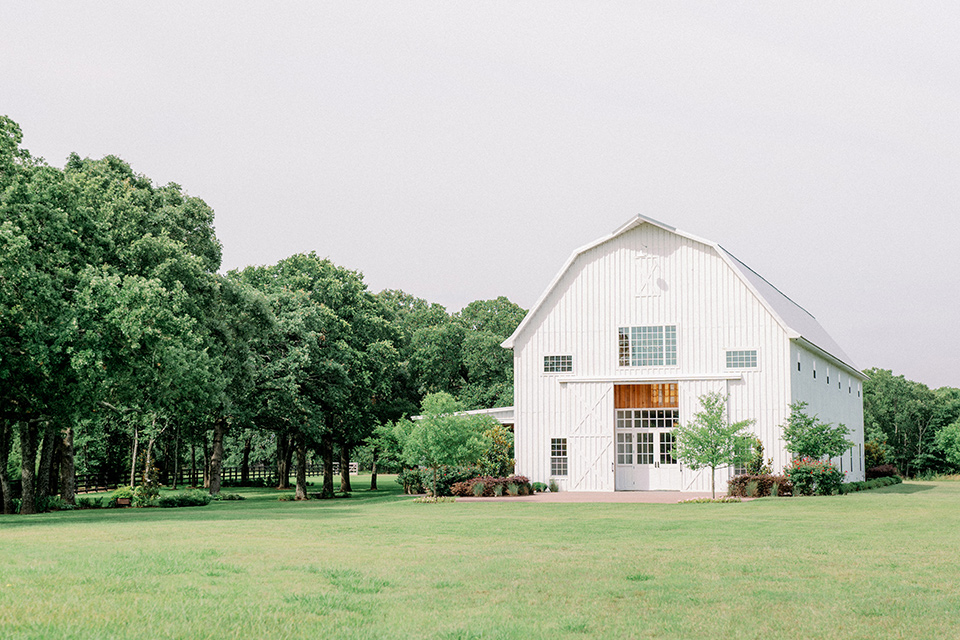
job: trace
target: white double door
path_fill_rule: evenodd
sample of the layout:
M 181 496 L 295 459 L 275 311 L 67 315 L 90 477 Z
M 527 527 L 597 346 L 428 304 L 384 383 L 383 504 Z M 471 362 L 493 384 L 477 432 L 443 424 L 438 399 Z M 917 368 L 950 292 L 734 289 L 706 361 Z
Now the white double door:
M 666 429 L 647 429 L 617 428 L 615 434 L 616 455 L 615 466 L 615 490 L 680 490 L 682 486 L 682 468 L 674 456 L 674 438 L 672 432 Z

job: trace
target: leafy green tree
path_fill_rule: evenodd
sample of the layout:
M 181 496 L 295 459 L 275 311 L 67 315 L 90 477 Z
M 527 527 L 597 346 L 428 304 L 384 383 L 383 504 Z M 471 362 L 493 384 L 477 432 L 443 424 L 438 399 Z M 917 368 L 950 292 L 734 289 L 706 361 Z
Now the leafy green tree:
M 746 428 L 753 424 L 754 420 L 746 420 L 730 423 L 725 416 L 727 397 L 717 392 L 712 392 L 699 397 L 701 410 L 695 413 L 693 421 L 685 425 L 679 425 L 673 431 L 676 441 L 676 459 L 694 469 L 709 468 L 711 473 L 711 494 L 715 499 L 715 470 L 720 467 L 744 462 L 749 455 L 749 446 L 744 446 L 744 441 L 747 437 Z
M 960 420 L 945 427 L 938 432 L 935 441 L 936 445 L 943 454 L 945 459 L 954 472 L 960 470 Z
M 513 453 L 514 449 L 514 434 L 505 426 L 498 422 L 483 433 L 487 445 L 479 460 L 480 471 L 485 475 L 500 477 L 512 475 L 514 467 Z
M 433 479 L 432 488 L 435 496 L 437 484 L 437 471 L 440 466 L 456 466 L 476 463 L 488 447 L 483 433 L 491 428 L 494 421 L 490 416 L 457 414 L 462 411 L 462 405 L 448 393 L 440 392 L 424 397 L 421 417 L 412 424 L 407 432 L 400 432 L 397 438 L 403 441 L 403 457 L 408 464 L 422 466 L 432 470 Z
M 830 423 L 821 422 L 816 415 L 811 416 L 804 412 L 808 403 L 801 401 L 790 404 L 791 413 L 782 429 L 783 438 L 786 444 L 786 450 L 798 458 L 810 458 L 814 460 L 837 457 L 854 445 L 846 439 L 850 432 L 848 428 L 841 424 L 835 427 Z
M 933 441 L 937 425 L 936 407 L 938 398 L 930 389 L 921 383 L 907 380 L 902 375 L 896 376 L 889 370 L 874 368 L 863 371 L 870 378 L 863 383 L 864 421 L 866 433 L 882 433 L 891 451 L 887 461 L 896 465 L 903 474 L 910 475 L 923 471 L 934 445 Z
M 502 296 L 492 300 L 480 300 L 472 302 L 455 315 L 454 319 L 463 329 L 461 356 L 465 374 L 464 383 L 459 392 L 459 398 L 467 408 L 486 408 L 496 406 L 508 406 L 513 404 L 513 352 L 500 346 L 503 341 L 512 334 L 525 315 L 527 311 Z

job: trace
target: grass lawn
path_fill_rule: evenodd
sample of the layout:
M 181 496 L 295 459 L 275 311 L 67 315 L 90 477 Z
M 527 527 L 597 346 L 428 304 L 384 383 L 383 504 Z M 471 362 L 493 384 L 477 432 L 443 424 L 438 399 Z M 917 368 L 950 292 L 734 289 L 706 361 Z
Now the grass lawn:
M 381 478 L 381 492 L 366 492 L 362 475 L 352 499 L 280 503 L 273 489 L 238 489 L 248 500 L 181 509 L 95 510 L 24 516 L 0 516 L 0 638 L 220 638 L 446 638 L 784 638 L 960 638 L 960 482 L 913 482 L 846 496 L 755 500 L 747 503 L 690 505 L 469 503 L 417 504 L 398 494 L 393 478 Z

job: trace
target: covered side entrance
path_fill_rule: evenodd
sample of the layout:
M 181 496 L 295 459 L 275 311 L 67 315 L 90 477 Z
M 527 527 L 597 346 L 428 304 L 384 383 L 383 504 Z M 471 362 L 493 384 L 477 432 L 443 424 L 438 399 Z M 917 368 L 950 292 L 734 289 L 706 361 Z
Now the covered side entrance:
M 681 466 L 674 457 L 674 439 L 671 431 L 679 421 L 678 394 L 678 383 L 656 383 L 652 384 L 621 384 L 614 387 L 616 457 L 615 462 L 615 489 L 619 491 L 630 490 L 680 490 L 682 486 Z

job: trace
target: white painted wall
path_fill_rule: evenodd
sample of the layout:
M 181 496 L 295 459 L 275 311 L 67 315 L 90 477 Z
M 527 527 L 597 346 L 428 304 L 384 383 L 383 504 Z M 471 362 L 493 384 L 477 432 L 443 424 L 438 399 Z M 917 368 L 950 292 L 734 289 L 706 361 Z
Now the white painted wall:
M 863 453 L 864 435 L 863 422 L 862 381 L 834 362 L 794 341 L 791 345 L 791 400 L 808 402 L 807 415 L 818 415 L 823 421 L 835 424 L 844 424 L 852 431 L 848 439 L 854 443 L 854 447 L 833 461 L 844 471 L 847 482 L 865 480 L 865 474 Z
M 755 429 L 779 467 L 783 464 L 778 426 L 784 422 L 790 398 L 790 343 L 784 330 L 713 247 L 646 223 L 578 256 L 515 341 L 515 385 L 517 470 L 537 481 L 549 480 L 550 438 L 567 437 L 570 475 L 560 483 L 567 490 L 613 490 L 613 380 L 634 381 L 679 380 L 681 420 L 690 419 L 698 406 L 698 396 L 713 389 L 730 393 L 730 419 L 755 418 Z M 678 365 L 663 367 L 620 367 L 618 363 L 618 327 L 646 325 L 677 325 Z M 759 368 L 741 373 L 725 370 L 726 349 L 758 349 Z M 543 356 L 573 354 L 572 374 L 543 374 Z M 690 478 L 687 472 L 683 488 L 702 490 L 709 487 L 709 477 Z M 724 376 L 739 376 L 740 380 L 715 379 Z
M 862 451 L 862 404 L 859 381 L 844 371 L 839 373 L 841 389 L 836 389 L 838 367 L 831 367 L 831 387 L 820 376 L 827 362 L 819 363 L 817 384 L 806 383 L 815 354 L 789 338 L 784 328 L 713 246 L 650 224 L 642 224 L 578 255 L 514 340 L 517 472 L 537 481 L 550 481 L 550 438 L 567 438 L 569 476 L 556 479 L 563 490 L 614 490 L 614 418 L 613 387 L 615 382 L 678 381 L 681 422 L 690 420 L 699 406 L 698 397 L 712 390 L 729 393 L 728 415 L 731 420 L 755 419 L 754 429 L 779 472 L 788 462 L 779 427 L 786 422 L 792 400 L 803 399 L 829 422 L 844 422 L 857 430 Z M 618 327 L 676 324 L 678 344 L 678 365 L 659 367 L 620 367 L 618 361 Z M 725 370 L 725 352 L 729 349 L 757 349 L 759 368 L 740 371 Z M 573 355 L 573 373 L 543 373 L 545 355 Z M 709 490 L 709 472 L 683 472 L 682 490 Z M 862 477 L 860 461 L 847 455 L 843 470 L 853 469 L 850 479 Z M 717 471 L 717 490 L 723 490 L 732 470 Z M 800 375 L 794 375 L 798 356 L 802 361 Z

